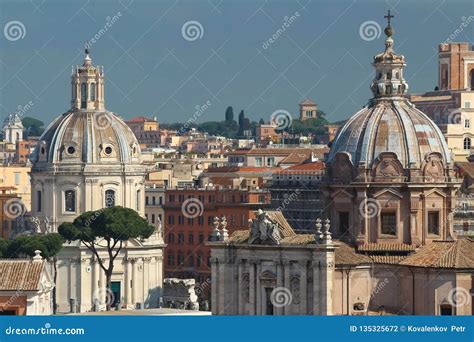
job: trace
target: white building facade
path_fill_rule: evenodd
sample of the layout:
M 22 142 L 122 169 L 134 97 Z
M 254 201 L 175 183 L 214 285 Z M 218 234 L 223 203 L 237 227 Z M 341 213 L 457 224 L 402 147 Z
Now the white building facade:
M 82 213 L 114 206 L 121 206 L 136 210 L 143 217 L 145 213 L 145 192 L 144 179 L 146 170 L 142 162 L 140 148 L 136 138 L 128 126 L 115 114 L 106 110 L 104 102 L 104 73 L 102 67 L 93 66 L 87 50 L 83 65 L 75 68 L 72 74 L 72 93 L 71 108 L 52 122 L 42 136 L 32 157 L 32 214 L 36 232 L 43 233 L 57 232 L 58 226 L 64 222 L 71 222 Z M 111 301 L 114 306 L 120 301 L 122 307 L 157 307 L 162 285 L 162 258 L 163 242 L 160 226 L 147 241 L 127 241 L 115 261 L 111 289 L 105 289 L 105 275 L 88 249 L 78 244 L 65 244 L 59 256 L 58 269 L 57 298 L 59 312 L 97 310 L 105 307 L 105 301 Z

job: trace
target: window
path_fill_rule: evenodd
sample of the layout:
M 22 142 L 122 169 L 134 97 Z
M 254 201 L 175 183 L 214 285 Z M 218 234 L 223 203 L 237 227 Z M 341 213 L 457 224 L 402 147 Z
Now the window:
M 464 149 L 466 150 L 470 150 L 471 148 L 471 139 L 467 137 L 465 138 L 464 139 Z
M 174 235 L 173 233 L 169 233 L 168 236 L 168 243 L 174 243 L 175 239 Z
M 168 264 L 169 266 L 173 266 L 174 264 L 174 256 L 173 254 L 169 254 L 168 257 Z
M 184 263 L 184 255 L 182 254 L 178 254 L 178 265 L 183 265 Z
M 349 233 L 349 213 L 347 212 L 339 212 L 339 233 L 340 237 L 344 237 L 348 235 Z
M 199 216 L 198 219 L 198 224 L 200 225 L 204 225 L 204 217 L 203 216 Z
M 202 255 L 198 255 L 197 258 L 197 267 L 201 267 L 202 263 Z
M 87 85 L 86 83 L 82 83 L 81 86 L 81 108 L 84 109 L 87 107 Z
M 156 220 L 155 215 L 156 214 L 152 214 L 151 219 L 151 223 L 154 224 Z
M 189 266 L 193 267 L 194 265 L 194 258 L 191 254 L 188 258 L 188 262 Z
M 183 233 L 179 233 L 178 236 L 178 243 L 180 244 L 184 244 L 184 239 L 185 241 L 184 236 L 184 235 Z
M 255 158 L 256 166 L 258 167 L 262 166 L 262 159 L 261 157 L 257 157 Z
M 465 119 L 464 126 L 466 128 L 470 128 L 470 120 L 469 119 Z
M 208 216 L 208 226 L 212 226 L 213 218 L 212 216 Z
M 204 234 L 199 234 L 199 243 L 202 244 L 204 243 Z
M 188 237 L 188 240 L 189 244 L 193 244 L 194 242 L 194 238 L 193 234 L 190 233 Z
M 156 199 L 154 195 L 152 198 L 152 205 L 156 205 Z
M 170 215 L 168 217 L 168 224 L 172 225 L 173 223 L 174 225 L 174 216 Z
M 382 213 L 381 216 L 381 232 L 382 234 L 391 235 L 396 235 L 397 231 L 396 218 L 396 213 Z
M 136 209 L 139 213 L 141 210 L 141 190 L 137 190 L 136 207 Z
M 163 199 L 160 195 L 159 200 L 159 205 L 162 205 L 163 203 Z
M 20 185 L 21 181 L 21 173 L 19 172 L 15 172 L 14 175 L 14 184 L 16 185 Z
M 180 224 L 180 225 L 184 224 L 184 218 L 181 214 L 179 217 L 178 215 L 178 224 Z
M 40 191 L 36 191 L 36 210 L 37 212 L 41 212 L 42 210 L 42 192 Z
M 148 205 L 149 205 L 149 198 L 147 195 L 145 198 L 145 204 Z
M 115 206 L 115 191 L 113 190 L 106 190 L 105 193 L 105 206 L 106 208 L 110 208 Z
M 90 99 L 91 101 L 95 101 L 96 99 L 96 87 L 95 83 L 91 83 L 90 86 Z
M 469 109 L 470 109 L 470 102 L 465 102 L 464 107 L 464 108 Z
M 188 218 L 188 225 L 193 225 L 194 221 L 193 218 Z
M 66 190 L 64 194 L 65 194 L 65 211 L 68 212 L 75 212 L 76 210 L 76 195 L 74 190 Z
M 452 306 L 447 304 L 444 304 L 440 306 L 440 315 L 447 315 L 449 316 L 453 315 L 453 311 Z
M 435 211 L 437 212 L 429 212 L 428 215 L 428 233 L 430 234 L 439 235 L 439 212 Z

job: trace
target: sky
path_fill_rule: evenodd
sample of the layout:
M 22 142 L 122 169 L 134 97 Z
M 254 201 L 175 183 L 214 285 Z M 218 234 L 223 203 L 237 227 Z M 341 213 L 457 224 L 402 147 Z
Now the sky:
M 161 123 L 182 122 L 194 117 L 197 122 L 223 120 L 226 106 L 233 106 L 236 118 L 241 109 L 249 119 L 270 121 L 272 112 L 286 110 L 297 118 L 299 102 L 308 97 L 315 101 L 331 122 L 348 118 L 366 103 L 371 96 L 369 86 L 373 76 L 372 57 L 383 51 L 387 9 L 391 9 L 396 53 L 404 54 L 407 62 L 405 75 L 412 93 L 430 91 L 437 85 L 437 45 L 447 40 L 473 42 L 474 34 L 474 1 L 452 0 L 420 1 L 416 0 L 374 1 L 334 0 L 330 1 L 302 0 L 253 1 L 247 0 L 189 0 L 185 1 L 105 0 L 98 1 L 0 0 L 0 70 L 0 118 L 14 112 L 40 119 L 47 124 L 70 108 L 70 84 L 71 66 L 83 64 L 84 44 L 88 42 L 94 64 L 104 66 L 106 80 L 105 99 L 107 109 L 126 119 L 138 116 L 156 117 Z

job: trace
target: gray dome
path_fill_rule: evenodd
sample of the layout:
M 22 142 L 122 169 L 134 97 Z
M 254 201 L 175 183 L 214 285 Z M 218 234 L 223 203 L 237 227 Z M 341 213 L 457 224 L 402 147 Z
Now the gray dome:
M 74 164 L 83 163 L 124 164 L 122 163 L 134 164 L 141 163 L 141 154 L 139 144 L 131 129 L 115 114 L 107 111 L 78 111 L 74 110 L 63 114 L 50 124 L 41 137 L 32 157 L 32 163 L 69 163 Z
M 339 132 L 332 144 L 327 162 L 333 161 L 337 153 L 344 152 L 350 153 L 353 165 L 358 165 L 362 163 L 370 167 L 382 152 L 394 152 L 404 168 L 421 166 L 426 155 L 433 152 L 440 153 L 445 164 L 450 163 L 451 159 L 449 151 L 443 135 L 434 122 L 407 100 L 399 101 L 376 101 L 374 106 L 365 107 L 351 117 Z

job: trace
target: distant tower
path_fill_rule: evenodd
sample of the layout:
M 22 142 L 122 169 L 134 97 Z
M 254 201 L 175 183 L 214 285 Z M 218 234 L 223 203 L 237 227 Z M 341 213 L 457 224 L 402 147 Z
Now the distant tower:
M 317 104 L 308 98 L 299 104 L 300 110 L 300 115 L 299 117 L 301 121 L 303 121 L 309 119 L 316 119 L 317 117 Z
M 72 91 L 71 110 L 104 110 L 104 80 L 103 67 L 97 66 L 92 66 L 92 62 L 89 54 L 89 50 L 85 49 L 86 54 L 82 67 L 77 66 L 73 71 L 71 77 Z
M 20 117 L 17 113 L 12 113 L 14 114 L 9 114 L 6 118 L 4 122 L 3 129 L 4 136 L 3 141 L 14 144 L 18 141 L 23 141 L 23 131 L 24 127 Z
M 438 88 L 441 90 L 463 90 L 474 91 L 474 51 L 469 43 L 444 43 L 439 45 L 439 77 Z

